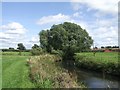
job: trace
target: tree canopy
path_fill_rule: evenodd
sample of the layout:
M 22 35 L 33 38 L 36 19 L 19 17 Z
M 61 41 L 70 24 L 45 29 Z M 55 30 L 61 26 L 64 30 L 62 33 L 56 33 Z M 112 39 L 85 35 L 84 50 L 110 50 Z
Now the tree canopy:
M 23 43 L 18 43 L 18 48 L 16 49 L 22 50 L 26 50 L 25 45 L 24 47 Z
M 84 51 L 90 49 L 91 45 L 93 44 L 93 40 L 92 39 L 89 35 L 86 30 L 81 28 L 82 27 L 78 25 L 73 23 L 67 22 L 62 23 L 64 24 L 53 25 L 50 30 L 43 30 L 39 33 L 41 46 L 42 48 L 48 50 L 46 51 L 51 52 L 53 50 L 62 50 L 66 56 L 66 57 L 71 56 L 73 56 L 74 53 Z

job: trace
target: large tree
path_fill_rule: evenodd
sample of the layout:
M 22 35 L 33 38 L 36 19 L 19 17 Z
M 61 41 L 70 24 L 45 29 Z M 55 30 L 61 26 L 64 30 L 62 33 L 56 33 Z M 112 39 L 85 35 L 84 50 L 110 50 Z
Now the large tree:
M 60 50 L 64 52 L 64 54 L 63 58 L 66 59 L 74 59 L 72 58 L 74 54 L 74 53 L 84 51 L 90 49 L 91 45 L 93 44 L 93 40 L 92 39 L 89 35 L 86 30 L 81 28 L 79 25 L 73 23 L 67 22 L 62 23 L 64 24 L 53 25 L 50 30 L 44 30 L 39 33 L 40 37 L 40 39 L 41 47 L 46 49 L 49 52 L 51 52 L 52 49 L 56 50 Z

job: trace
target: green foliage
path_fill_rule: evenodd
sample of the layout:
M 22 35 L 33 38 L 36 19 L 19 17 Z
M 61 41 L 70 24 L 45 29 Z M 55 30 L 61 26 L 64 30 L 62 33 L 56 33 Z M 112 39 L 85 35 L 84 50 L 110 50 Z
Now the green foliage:
M 24 47 L 23 43 L 18 43 L 18 48 L 16 49 L 22 50 L 26 50 L 25 45 Z
M 81 51 L 88 50 L 91 46 L 93 42 L 92 38 L 89 35 L 86 31 L 86 30 L 81 28 L 79 25 L 73 23 L 67 22 L 62 23 L 64 24 L 53 25 L 50 30 L 46 30 L 46 31 L 44 30 L 39 33 L 40 37 L 40 39 L 41 47 L 46 49 L 47 51 L 51 53 L 53 49 L 54 50 L 60 50 L 64 52 L 63 57 L 63 59 L 67 59 L 71 60 L 75 52 L 79 52 Z M 69 55 L 69 59 L 68 57 Z
M 63 52 L 62 50 L 53 50 L 52 49 L 51 54 L 55 54 L 61 57 L 62 57 L 64 53 Z
M 43 54 L 43 51 L 41 47 L 40 47 L 36 44 L 35 43 L 31 50 L 31 54 L 34 55 L 38 55 Z
M 35 81 L 34 82 L 36 87 L 39 88 L 51 88 L 52 86 L 52 81 L 47 78 L 43 79 L 39 74 L 35 74 L 34 78 L 35 76 Z

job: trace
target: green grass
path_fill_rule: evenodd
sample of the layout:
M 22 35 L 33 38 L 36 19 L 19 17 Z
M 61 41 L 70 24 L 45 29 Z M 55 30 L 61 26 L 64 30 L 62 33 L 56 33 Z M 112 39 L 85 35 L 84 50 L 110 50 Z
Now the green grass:
M 3 52 L 0 54 L 5 55 L 18 55 L 19 57 L 19 52 L 10 52 L 6 51 L 8 52 Z M 29 52 L 21 52 L 21 56 L 28 56 L 32 54 Z
M 82 56 L 86 56 L 88 59 L 91 58 L 96 61 L 98 62 L 102 62 L 106 63 L 107 62 L 111 62 L 118 63 L 118 52 L 98 52 L 94 55 L 96 56 L 94 56 L 93 52 L 86 52 L 82 53 L 77 53 L 77 55 Z
M 2 58 L 2 88 L 34 88 L 34 84 L 32 83 L 31 82 L 29 78 L 29 68 L 30 67 L 26 66 L 26 59 L 30 56 L 20 56 L 16 55 L 18 56 L 14 55 L 3 55 Z

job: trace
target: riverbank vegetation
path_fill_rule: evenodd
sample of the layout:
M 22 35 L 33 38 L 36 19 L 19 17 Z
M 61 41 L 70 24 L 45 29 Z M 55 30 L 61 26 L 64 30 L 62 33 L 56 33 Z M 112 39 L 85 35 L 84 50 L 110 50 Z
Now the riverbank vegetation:
M 45 54 L 44 55 L 36 56 L 31 57 L 28 61 L 27 60 L 29 67 L 30 65 L 30 77 L 32 81 L 38 89 L 39 88 L 84 88 L 86 87 L 82 84 L 78 84 L 77 82 L 77 78 L 75 74 L 74 76 L 73 74 L 68 72 L 68 70 L 67 70 L 62 67 L 61 66 L 62 62 L 61 60 L 60 62 L 61 58 L 55 55 Z
M 99 72 L 105 73 L 108 74 L 115 75 L 119 76 L 120 74 L 120 62 L 118 58 L 119 58 L 119 56 L 117 52 L 97 52 L 95 56 L 94 55 L 92 52 L 85 52 L 81 53 L 76 53 L 75 57 L 74 55 L 76 63 L 76 64 L 79 68 L 83 68 L 96 71 Z

